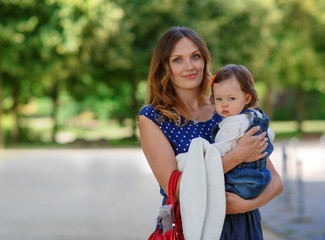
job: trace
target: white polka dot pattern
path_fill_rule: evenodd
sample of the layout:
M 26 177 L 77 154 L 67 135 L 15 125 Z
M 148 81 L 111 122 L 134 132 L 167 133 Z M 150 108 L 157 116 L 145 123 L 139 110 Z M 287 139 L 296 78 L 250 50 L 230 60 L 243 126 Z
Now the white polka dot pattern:
M 181 124 L 179 127 L 173 122 L 166 120 L 162 122 L 158 120 L 161 115 L 160 113 L 156 111 L 152 105 L 148 105 L 141 109 L 139 115 L 143 115 L 145 116 L 157 124 L 169 140 L 171 143 L 176 155 L 180 153 L 188 152 L 189 145 L 192 139 L 199 137 L 201 137 L 207 140 L 212 144 L 211 133 L 213 127 L 222 119 L 218 114 L 214 114 L 214 115 L 210 120 L 203 122 L 199 122 L 196 126 L 192 120 L 187 125 L 183 126 L 181 125 L 185 122 L 183 117 L 181 117 Z

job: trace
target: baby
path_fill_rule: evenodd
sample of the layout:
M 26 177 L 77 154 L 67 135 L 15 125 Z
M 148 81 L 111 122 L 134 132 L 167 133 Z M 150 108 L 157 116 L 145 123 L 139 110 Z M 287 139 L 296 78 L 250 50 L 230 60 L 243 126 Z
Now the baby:
M 254 108 L 259 102 L 257 92 L 254 87 L 254 80 L 252 74 L 244 66 L 229 64 L 218 71 L 212 79 L 210 84 L 212 91 L 210 99 L 215 108 L 216 112 L 224 119 L 215 126 L 212 132 L 212 136 L 214 140 L 213 144 L 220 152 L 222 156 L 226 154 L 236 146 L 236 141 L 248 130 L 254 126 L 260 126 L 260 130 L 255 135 L 267 131 L 268 145 L 266 151 L 268 154 L 264 158 L 254 162 L 244 163 L 237 166 L 225 174 L 225 181 L 226 191 L 235 193 L 246 199 L 254 198 L 264 190 L 271 180 L 272 174 L 266 167 L 266 159 L 269 157 L 273 150 L 274 132 L 269 127 L 269 119 L 262 110 L 258 108 Z

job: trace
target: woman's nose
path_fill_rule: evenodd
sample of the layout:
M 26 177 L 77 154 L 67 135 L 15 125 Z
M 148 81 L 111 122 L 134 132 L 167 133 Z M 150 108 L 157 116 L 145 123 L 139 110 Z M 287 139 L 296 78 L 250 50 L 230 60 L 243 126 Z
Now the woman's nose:
M 189 59 L 185 62 L 187 62 L 186 68 L 189 69 L 193 69 L 193 63 L 191 59 Z

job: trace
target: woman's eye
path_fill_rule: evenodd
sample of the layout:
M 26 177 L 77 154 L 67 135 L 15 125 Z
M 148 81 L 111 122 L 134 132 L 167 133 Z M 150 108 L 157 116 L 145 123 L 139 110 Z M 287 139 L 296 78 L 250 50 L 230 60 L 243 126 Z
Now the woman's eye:
M 177 63 L 181 61 L 180 58 L 177 58 L 173 59 L 173 62 Z
M 196 54 L 193 56 L 193 60 L 194 58 L 195 60 L 200 58 L 200 55 L 198 54 Z

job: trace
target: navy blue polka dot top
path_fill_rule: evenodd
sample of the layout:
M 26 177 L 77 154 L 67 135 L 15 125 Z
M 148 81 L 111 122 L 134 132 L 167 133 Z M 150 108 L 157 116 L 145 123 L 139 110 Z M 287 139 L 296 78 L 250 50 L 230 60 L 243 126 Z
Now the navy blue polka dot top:
M 190 120 L 188 124 L 184 126 L 185 118 L 181 116 L 181 123 L 179 127 L 172 121 L 167 120 L 163 121 L 159 121 L 161 114 L 160 112 L 156 111 L 153 105 L 147 105 L 141 109 L 138 116 L 142 115 L 148 118 L 158 125 L 170 142 L 175 153 L 175 156 L 181 153 L 187 152 L 189 148 L 191 140 L 195 138 L 200 137 L 205 139 L 211 143 L 213 142 L 212 135 L 212 131 L 214 127 L 222 119 L 216 112 L 212 118 L 208 120 L 203 122 L 199 122 L 196 124 Z M 160 192 L 162 196 L 167 197 L 162 188 L 160 188 Z
M 151 120 L 158 125 L 170 142 L 173 148 L 176 156 L 177 154 L 187 152 L 189 147 L 190 143 L 194 138 L 201 137 L 212 143 L 213 139 L 212 139 L 211 134 L 213 127 L 222 119 L 216 112 L 212 118 L 206 121 L 202 122 L 198 122 L 197 125 L 192 121 L 190 120 L 188 124 L 184 126 L 181 126 L 185 123 L 185 118 L 181 116 L 181 123 L 179 127 L 172 121 L 166 120 L 162 122 L 158 120 L 162 114 L 156 111 L 153 105 L 149 105 L 142 108 L 139 113 L 139 116 L 143 115 Z

